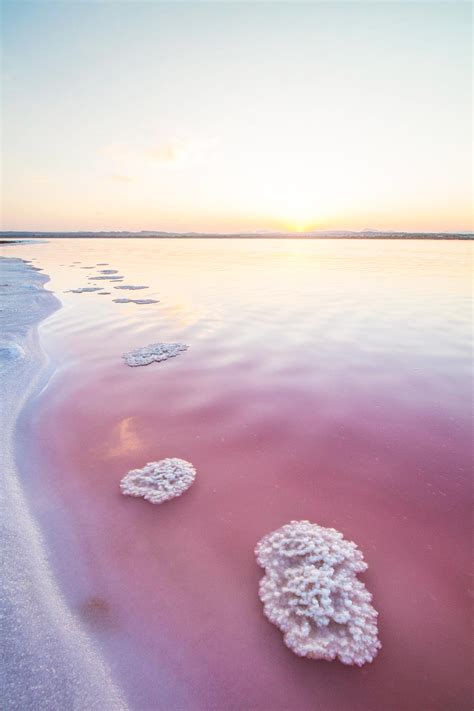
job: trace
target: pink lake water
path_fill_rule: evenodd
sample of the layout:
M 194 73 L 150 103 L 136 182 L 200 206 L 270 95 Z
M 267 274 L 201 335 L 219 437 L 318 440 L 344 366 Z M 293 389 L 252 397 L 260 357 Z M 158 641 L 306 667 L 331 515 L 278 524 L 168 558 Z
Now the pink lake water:
M 41 342 L 51 361 L 52 378 L 23 414 L 19 455 L 24 491 L 44 531 L 53 568 L 71 608 L 98 643 L 132 709 L 168 711 L 381 711 L 466 711 L 471 708 L 469 612 L 472 405 L 469 395 L 471 357 L 470 242 L 359 240 L 58 240 L 43 244 L 4 247 L 1 254 L 31 259 L 52 278 L 48 285 L 64 304 L 40 328 Z M 281 632 L 264 618 L 257 588 L 261 575 L 252 550 L 263 535 L 296 518 L 336 528 L 360 546 L 370 567 L 362 578 L 374 597 L 383 648 L 374 662 L 361 668 L 298 658 L 284 646 Z M 197 481 L 183 497 L 158 507 L 120 495 L 119 481 L 128 470 L 165 457 L 181 457 L 196 465 Z M 190 350 L 164 363 L 130 369 L 121 359 L 122 352 L 158 341 L 187 343 Z M 139 292 L 115 290 L 112 282 L 96 281 L 112 295 L 64 293 L 69 289 L 90 285 L 100 269 L 116 269 L 127 284 L 150 285 Z M 159 299 L 151 305 L 117 304 L 111 299 L 123 297 Z

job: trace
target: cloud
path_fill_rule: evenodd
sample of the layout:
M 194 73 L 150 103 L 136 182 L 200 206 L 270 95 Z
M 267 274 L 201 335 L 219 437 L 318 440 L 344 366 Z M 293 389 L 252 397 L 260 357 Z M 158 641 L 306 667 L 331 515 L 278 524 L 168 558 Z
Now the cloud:
M 107 158 L 112 168 L 110 175 L 111 179 L 124 182 L 133 180 L 130 176 L 147 172 L 156 168 L 177 169 L 210 161 L 218 144 L 218 138 L 194 139 L 179 137 L 175 137 L 161 142 L 121 143 L 113 143 L 104 147 L 102 151 Z
M 189 148 L 184 141 L 175 140 L 175 141 L 170 142 L 155 146 L 149 147 L 146 152 L 146 155 L 154 161 L 164 163 L 177 163 L 186 159 L 189 154 Z

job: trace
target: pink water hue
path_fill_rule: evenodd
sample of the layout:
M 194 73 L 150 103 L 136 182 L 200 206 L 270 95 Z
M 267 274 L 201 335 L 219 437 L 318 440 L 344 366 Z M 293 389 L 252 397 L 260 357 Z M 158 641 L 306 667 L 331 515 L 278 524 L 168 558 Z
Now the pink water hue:
M 22 454 L 25 487 L 50 544 L 52 561 L 70 604 L 99 641 L 134 709 L 282 711 L 384 709 L 461 711 L 470 708 L 468 575 L 470 546 L 470 402 L 466 394 L 470 355 L 468 243 L 425 242 L 143 241 L 64 240 L 10 251 L 12 255 L 35 256 L 65 305 L 41 329 L 43 343 L 57 369 L 48 386 L 26 412 L 21 426 L 31 439 L 31 450 Z M 374 663 L 360 669 L 296 658 L 283 644 L 281 633 L 264 619 L 256 588 L 261 574 L 252 552 L 259 537 L 293 519 L 305 519 L 338 529 L 360 546 L 370 567 L 363 580 L 374 595 L 383 647 Z M 184 496 L 159 507 L 120 496 L 119 481 L 128 470 L 165 457 L 179 457 L 194 463 L 198 472 L 195 484 Z M 61 294 L 64 289 L 85 285 L 90 272 L 67 266 L 79 259 L 86 266 L 106 261 L 131 283 L 151 285 L 145 296 L 160 299 L 154 306 L 116 305 L 112 296 Z M 120 359 L 121 352 L 158 340 L 188 342 L 190 350 L 164 363 L 130 369 Z

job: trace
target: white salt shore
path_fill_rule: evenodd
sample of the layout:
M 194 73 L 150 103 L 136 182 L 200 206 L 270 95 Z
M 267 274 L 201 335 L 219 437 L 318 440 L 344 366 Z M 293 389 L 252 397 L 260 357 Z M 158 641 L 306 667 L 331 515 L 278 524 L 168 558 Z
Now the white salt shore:
M 37 324 L 60 306 L 58 300 L 42 287 L 48 279 L 21 259 L 0 258 L 1 289 L 2 307 L 0 314 L 0 380 L 2 400 L 0 411 L 0 441 L 2 472 L 0 483 L 1 518 L 0 529 L 2 551 L 0 565 L 2 592 L 0 606 L 2 649 L 1 688 L 2 708 L 12 711 L 88 710 L 116 711 L 128 708 L 123 695 L 113 681 L 110 672 L 95 646 L 68 608 L 52 575 L 40 531 L 28 508 L 21 486 L 14 453 L 27 443 L 16 441 L 16 425 L 20 412 L 28 399 L 45 381 L 45 358 L 39 346 Z

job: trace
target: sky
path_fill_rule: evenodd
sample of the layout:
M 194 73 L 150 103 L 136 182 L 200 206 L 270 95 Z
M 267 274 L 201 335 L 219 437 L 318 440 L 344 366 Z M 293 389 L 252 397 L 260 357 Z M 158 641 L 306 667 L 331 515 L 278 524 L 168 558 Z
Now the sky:
M 429 231 L 467 231 L 472 229 L 472 8 L 470 2 L 382 2 L 228 2 L 80 1 L 2 2 L 2 230 L 144 230 L 222 232 L 269 230 L 365 229 Z

